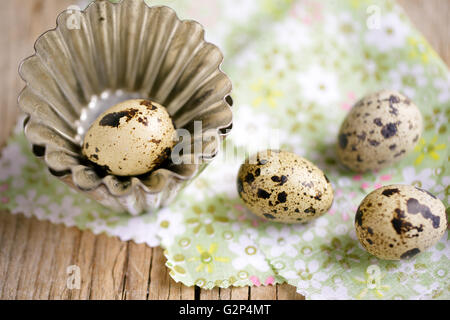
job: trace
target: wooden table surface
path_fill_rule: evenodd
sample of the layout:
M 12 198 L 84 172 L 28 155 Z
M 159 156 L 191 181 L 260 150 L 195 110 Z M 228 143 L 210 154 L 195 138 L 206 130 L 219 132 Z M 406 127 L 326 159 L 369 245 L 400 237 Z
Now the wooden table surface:
M 165 266 L 165 258 L 161 248 L 151 248 L 143 244 L 138 245 L 133 242 L 122 242 L 117 238 L 101 235 L 97 236 L 90 232 L 27 218 L 21 215 L 12 215 L 7 212 L 0 212 L 0 299 L 197 299 L 253 299 L 303 299 L 292 286 L 284 285 L 205 290 L 175 283 L 170 277 Z M 0 14 L 0 111 L 2 116 L 0 128 L 0 146 L 3 146 L 15 122 L 18 112 L 16 102 L 17 96 L 23 85 L 17 74 L 17 68 L 20 60 L 33 53 L 33 42 L 42 32 L 54 27 L 56 14 L 77 1 L 73 0 L 2 0 Z M 450 0 L 398 0 L 413 21 L 448 65 L 450 65 Z M 66 268 L 71 265 L 78 265 L 81 271 L 81 289 L 69 290 L 66 285 L 67 277 Z

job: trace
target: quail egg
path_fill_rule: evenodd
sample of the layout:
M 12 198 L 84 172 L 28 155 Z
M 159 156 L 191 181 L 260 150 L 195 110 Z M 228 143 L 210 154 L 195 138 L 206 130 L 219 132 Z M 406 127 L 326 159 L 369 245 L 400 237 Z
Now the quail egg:
M 333 200 L 333 190 L 329 180 L 322 171 L 309 161 L 291 152 L 271 150 L 267 150 L 248 158 L 241 166 L 238 173 L 237 183 L 239 195 L 247 207 L 255 214 L 268 220 L 286 223 L 302 223 L 313 219 L 323 214 L 331 207 Z
M 355 216 L 355 225 L 357 237 L 364 248 L 370 253 L 381 259 L 392 260 L 406 259 L 414 256 L 432 246 L 443 236 L 447 228 L 447 218 L 444 205 L 439 199 L 427 191 L 410 185 L 390 185 L 375 190 L 365 197 L 361 203 Z
M 91 126 L 84 138 L 82 152 L 89 160 L 102 167 L 110 174 L 121 176 L 130 176 L 143 174 L 152 171 L 168 158 L 175 143 L 175 129 L 170 116 L 164 107 L 152 101 L 138 99 L 125 101 L 114 106 L 99 116 Z
M 422 133 L 422 117 L 419 109 L 413 102 L 398 92 L 385 90 L 366 96 L 354 105 L 341 126 L 338 137 L 337 155 L 341 162 L 351 170 L 358 172 L 380 169 L 398 161 L 414 148 Z

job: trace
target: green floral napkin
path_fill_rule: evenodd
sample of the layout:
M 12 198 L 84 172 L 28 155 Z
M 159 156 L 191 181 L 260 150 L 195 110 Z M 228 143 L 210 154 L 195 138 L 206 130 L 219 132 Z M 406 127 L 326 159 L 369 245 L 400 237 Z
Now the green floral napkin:
M 179 197 L 176 203 L 156 214 L 133 217 L 123 214 L 115 214 L 71 190 L 48 174 L 43 164 L 33 157 L 19 127 L 3 151 L 0 160 L 0 208 L 54 222 L 118 236 L 122 239 L 164 248 L 171 277 L 188 286 L 196 285 L 206 288 L 236 286 L 267 285 L 286 282 L 294 286 L 309 299 L 450 299 L 450 245 L 448 233 L 434 247 L 410 260 L 395 262 L 378 260 L 363 250 L 356 238 L 353 223 L 356 208 L 364 196 L 374 189 L 386 184 L 401 183 L 417 185 L 435 194 L 448 206 L 450 178 L 447 145 L 449 141 L 450 75 L 447 68 L 425 40 L 412 26 L 402 10 L 393 1 L 238 0 L 150 1 L 151 4 L 165 4 L 174 8 L 182 18 L 194 18 L 206 26 L 206 39 L 219 45 L 225 53 L 224 71 L 234 80 L 234 129 L 226 143 L 227 149 Z M 269 129 L 279 129 L 279 138 L 284 149 L 293 151 L 311 160 L 324 170 L 332 182 L 335 192 L 334 205 L 327 214 L 306 225 L 285 225 L 263 221 L 246 210 L 238 197 L 235 184 L 237 171 L 242 160 L 243 151 L 253 148 L 263 148 L 270 139 Z M 421 108 L 425 121 L 425 132 L 415 150 L 397 165 L 378 172 L 356 175 L 343 170 L 336 162 L 334 146 L 339 125 L 354 102 L 363 95 L 382 88 L 396 89 L 407 95 Z

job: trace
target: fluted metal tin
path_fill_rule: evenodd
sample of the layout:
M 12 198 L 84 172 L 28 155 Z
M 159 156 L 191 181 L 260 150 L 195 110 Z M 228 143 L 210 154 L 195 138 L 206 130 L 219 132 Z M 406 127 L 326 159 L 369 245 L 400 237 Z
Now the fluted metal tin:
M 32 145 L 36 155 L 44 160 L 51 173 L 75 189 L 88 195 L 102 204 L 116 211 L 127 211 L 134 215 L 157 209 L 170 203 L 181 189 L 191 180 L 214 158 L 220 142 L 216 139 L 213 145 L 204 146 L 200 154 L 184 155 L 200 158 L 200 164 L 170 164 L 145 176 L 123 178 L 112 175 L 102 175 L 82 159 L 81 148 L 84 135 L 92 122 L 105 110 L 118 102 L 133 98 L 150 99 L 166 107 L 177 128 L 184 128 L 192 132 L 194 128 L 194 121 L 202 121 L 202 131 L 214 129 L 223 140 L 232 124 L 231 99 L 229 95 L 232 89 L 231 80 L 219 69 L 223 59 L 221 51 L 214 45 L 204 40 L 204 29 L 198 22 L 187 20 L 181 21 L 172 9 L 164 6 L 150 7 L 141 0 L 124 0 L 115 4 L 108 1 L 94 1 L 83 12 L 65 11 L 57 17 L 57 27 L 41 35 L 35 43 L 35 54 L 21 62 L 19 73 L 26 85 L 19 97 L 19 106 L 28 115 L 24 125 L 25 135 Z

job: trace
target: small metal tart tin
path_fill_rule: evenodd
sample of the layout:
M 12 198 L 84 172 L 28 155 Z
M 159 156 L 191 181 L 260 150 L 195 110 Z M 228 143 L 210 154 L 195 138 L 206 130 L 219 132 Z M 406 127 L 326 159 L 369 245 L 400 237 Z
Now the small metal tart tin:
M 172 9 L 164 6 L 150 7 L 141 0 L 124 0 L 115 4 L 108 1 L 94 1 L 82 12 L 64 11 L 57 17 L 57 27 L 41 35 L 35 43 L 35 54 L 21 62 L 19 72 L 26 85 L 18 100 L 20 108 L 28 115 L 23 129 L 37 156 L 43 159 L 51 173 L 76 190 L 80 191 L 115 211 L 127 211 L 133 215 L 155 210 L 169 204 L 186 184 L 196 177 L 216 155 L 206 150 L 218 150 L 220 142 L 216 140 L 215 146 L 205 145 L 200 153 L 184 156 L 200 158 L 199 164 L 169 164 L 144 176 L 121 178 L 111 175 L 102 175 L 82 159 L 81 147 L 85 132 L 97 116 L 116 103 L 133 98 L 149 99 L 166 107 L 176 127 L 194 131 L 194 121 L 202 121 L 202 131 L 215 130 L 222 140 L 227 134 L 232 124 L 231 99 L 229 95 L 232 89 L 231 80 L 219 69 L 224 58 L 218 47 L 204 40 L 204 29 L 199 23 L 189 20 L 181 21 Z

